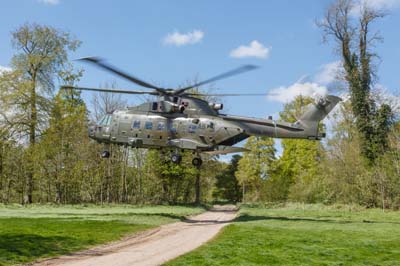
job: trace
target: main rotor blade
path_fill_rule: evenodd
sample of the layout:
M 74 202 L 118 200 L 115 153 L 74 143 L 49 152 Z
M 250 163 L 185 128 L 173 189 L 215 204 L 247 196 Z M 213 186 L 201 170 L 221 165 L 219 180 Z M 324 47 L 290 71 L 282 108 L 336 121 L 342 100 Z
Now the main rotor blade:
M 265 96 L 268 94 L 266 93 L 255 93 L 237 94 L 233 93 L 219 94 L 210 94 L 192 93 L 186 93 L 183 95 L 194 96 L 220 96 L 224 97 L 225 96 Z
M 88 62 L 94 64 L 99 67 L 111 72 L 132 82 L 138 85 L 158 91 L 161 93 L 165 92 L 165 90 L 141 80 L 111 65 L 106 63 L 103 59 L 96 57 L 86 57 L 88 58 L 83 58 L 79 59 L 79 60 Z
M 243 73 L 249 71 L 256 69 L 259 66 L 251 65 L 244 65 L 240 67 L 235 69 L 221 74 L 206 80 L 192 85 L 184 88 L 175 90 L 174 94 L 179 94 L 189 89 L 201 86 L 215 81 L 220 80 L 225 78 Z
M 65 85 L 67 86 L 61 86 L 61 89 L 65 89 L 82 90 L 90 91 L 107 92 L 114 93 L 133 94 L 143 94 L 158 95 L 158 93 L 156 92 L 135 91 L 131 90 L 112 89 L 110 88 L 97 88 L 81 87 L 71 86 Z

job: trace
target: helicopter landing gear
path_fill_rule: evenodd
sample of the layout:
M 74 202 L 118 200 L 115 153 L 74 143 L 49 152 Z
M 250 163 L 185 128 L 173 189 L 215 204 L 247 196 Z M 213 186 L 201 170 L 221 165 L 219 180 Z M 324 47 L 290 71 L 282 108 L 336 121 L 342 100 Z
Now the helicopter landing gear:
M 182 156 L 180 154 L 174 153 L 171 155 L 171 161 L 176 164 L 179 164 L 181 162 L 182 158 Z
M 106 150 L 105 150 L 101 153 L 101 157 L 104 158 L 109 158 L 110 156 L 110 152 Z
M 193 157 L 192 164 L 196 167 L 200 167 L 202 164 L 202 159 L 199 157 L 195 157 L 194 159 Z
M 101 158 L 109 158 L 110 156 L 110 146 L 109 144 L 105 144 L 104 147 L 103 151 L 101 153 Z

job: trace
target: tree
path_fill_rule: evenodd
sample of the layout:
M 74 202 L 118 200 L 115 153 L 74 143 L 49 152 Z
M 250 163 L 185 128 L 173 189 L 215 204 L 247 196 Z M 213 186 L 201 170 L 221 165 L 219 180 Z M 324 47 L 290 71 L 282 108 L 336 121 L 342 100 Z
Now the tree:
M 382 40 L 377 33 L 371 35 L 371 24 L 385 15 L 383 11 L 375 10 L 369 6 L 367 1 L 361 1 L 362 5 L 358 11 L 355 1 L 351 0 L 336 0 L 328 9 L 324 18 L 318 25 L 323 29 L 325 38 L 332 37 L 335 41 L 340 52 L 345 73 L 344 78 L 348 84 L 353 112 L 356 119 L 356 127 L 360 135 L 360 146 L 362 155 L 367 159 L 369 163 L 373 163 L 378 156 L 387 150 L 389 127 L 391 123 L 391 110 L 388 104 L 382 104 L 379 109 L 371 95 L 371 88 L 374 83 L 373 79 L 376 75 L 373 64 L 373 60 L 376 55 L 371 49 L 376 41 Z M 357 18 L 353 15 L 359 11 L 360 12 Z
M 239 183 L 234 173 L 238 170 L 238 164 L 242 156 L 238 155 L 233 155 L 229 164 L 223 171 L 217 174 L 216 178 L 215 189 L 213 193 L 213 197 L 219 199 L 227 200 L 231 202 L 237 202 L 241 201 L 241 197 L 242 195 Z
M 79 202 L 81 194 L 81 183 L 86 169 L 83 163 L 85 159 L 80 149 L 83 145 L 88 149 L 87 128 L 87 114 L 86 107 L 83 101 L 80 97 L 80 92 L 60 90 L 54 100 L 52 110 L 50 114 L 49 125 L 45 132 L 41 142 L 36 145 L 37 163 L 44 174 L 47 178 L 48 198 L 52 193 L 52 189 L 53 185 L 55 189 L 55 195 L 54 199 L 56 203 L 69 202 Z M 52 200 L 51 197 L 47 201 Z
M 237 179 L 242 187 L 243 195 L 243 201 L 256 201 L 261 199 L 263 186 L 264 181 L 271 177 L 271 175 L 273 168 L 273 164 L 275 160 L 275 154 L 274 141 L 272 138 L 251 136 L 244 146 L 246 148 L 250 150 L 245 153 L 238 163 L 238 168 L 236 174 Z
M 277 166 L 279 170 L 275 174 L 274 179 L 278 179 L 274 182 L 276 182 L 280 179 L 281 186 L 279 190 L 282 195 L 279 197 L 281 200 L 289 198 L 295 201 L 312 202 L 314 194 L 313 189 L 313 181 L 318 173 L 318 165 L 323 155 L 323 147 L 319 141 L 284 139 L 282 142 L 283 153 L 277 162 Z M 284 110 L 280 113 L 280 117 L 283 121 L 294 122 L 303 114 L 307 105 L 313 103 L 313 99 L 309 97 L 300 96 L 296 97 L 293 101 L 284 106 Z M 323 125 L 320 123 L 319 130 L 323 130 Z
M 104 92 L 97 92 L 99 93 L 94 93 L 91 102 L 93 114 L 92 112 L 92 120 L 98 121 L 105 115 L 113 112 L 118 109 L 121 109 L 127 106 L 127 102 L 123 98 L 121 94 Z M 114 89 L 117 88 L 117 84 L 114 81 L 110 84 L 106 83 L 101 87 Z
M 72 37 L 69 33 L 47 26 L 35 24 L 25 24 L 12 33 L 12 45 L 18 52 L 12 57 L 11 66 L 14 71 L 5 77 L 13 79 L 3 83 L 9 88 L 7 94 L 2 97 L 5 106 L 8 110 L 3 111 L 3 116 L 8 118 L 5 120 L 10 122 L 10 126 L 28 138 L 30 156 L 27 164 L 29 168 L 26 181 L 26 197 L 24 201 L 31 204 L 33 200 L 33 182 L 36 166 L 33 159 L 35 146 L 37 139 L 47 122 L 48 115 L 51 109 L 51 94 L 55 86 L 55 78 L 71 84 L 80 76 L 80 72 L 74 72 L 72 67 L 68 60 L 68 52 L 73 51 L 79 46 L 80 42 Z

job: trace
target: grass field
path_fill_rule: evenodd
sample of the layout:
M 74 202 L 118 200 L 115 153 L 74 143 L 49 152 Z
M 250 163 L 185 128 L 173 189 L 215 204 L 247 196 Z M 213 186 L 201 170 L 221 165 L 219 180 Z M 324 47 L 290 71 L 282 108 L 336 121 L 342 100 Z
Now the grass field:
M 338 209 L 316 205 L 292 205 L 287 207 L 273 208 L 259 208 L 241 207 L 240 215 L 234 223 L 224 228 L 216 239 L 194 251 L 166 264 L 167 266 L 195 265 L 301 265 L 400 265 L 400 212 L 382 212 L 382 210 L 361 210 L 355 211 L 342 207 Z
M 18 205 L 0 206 L 0 265 L 14 265 L 29 262 L 41 258 L 65 254 L 99 244 L 118 239 L 127 234 L 147 229 L 163 224 L 182 220 L 186 216 L 204 211 L 201 207 L 196 208 L 177 206 L 155 206 L 137 207 L 126 205 L 90 206 L 47 206 L 41 205 L 25 207 Z

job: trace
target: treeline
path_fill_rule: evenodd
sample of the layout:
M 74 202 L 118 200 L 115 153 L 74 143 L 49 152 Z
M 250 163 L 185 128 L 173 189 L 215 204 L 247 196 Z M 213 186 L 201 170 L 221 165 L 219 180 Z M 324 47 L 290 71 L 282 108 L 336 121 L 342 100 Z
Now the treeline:
M 343 66 L 343 73 L 339 73 L 337 85 L 347 91 L 349 100 L 342 103 L 333 118 L 334 122 L 329 138 L 323 142 L 304 140 L 282 140 L 282 156 L 277 156 L 273 138 L 250 137 L 245 145 L 250 151 L 240 156 L 236 154 L 228 165 L 212 157 L 203 159 L 204 163 L 200 171 L 191 165 L 192 154 L 188 152 L 180 165 L 171 164 L 168 154 L 157 151 L 130 148 L 121 146 L 111 146 L 111 159 L 102 159 L 99 155 L 103 147 L 87 137 L 87 128 L 90 120 L 99 119 L 102 115 L 127 104 L 119 97 L 112 94 L 95 94 L 92 101 L 95 108 L 90 111 L 77 92 L 56 89 L 59 84 L 76 84 L 83 74 L 83 70 L 75 69 L 69 60 L 69 54 L 79 48 L 80 42 L 69 33 L 45 25 L 25 24 L 10 34 L 15 53 L 10 63 L 11 69 L 0 73 L 0 203 L 80 203 L 89 202 L 93 203 L 180 204 L 226 200 L 236 202 L 281 202 L 285 201 L 357 204 L 369 207 L 400 208 L 400 126 L 398 117 L 387 103 L 379 101 L 372 92 L 376 75 L 373 64 L 374 54 L 371 48 L 376 35 L 369 32 L 371 23 L 384 15 L 365 6 L 357 19 L 350 16 L 353 5 L 352 0 L 338 0 L 331 5 L 320 25 L 326 37 L 336 43 Z M 299 96 L 293 102 L 286 104 L 279 118 L 293 123 L 313 99 Z
M 359 205 L 367 207 L 372 207 L 400 209 L 400 124 L 397 120 L 391 127 L 387 135 L 387 146 L 384 152 L 375 155 L 376 159 L 372 162 L 362 153 L 362 140 L 354 122 L 354 116 L 351 112 L 350 104 L 348 102 L 341 105 L 337 112 L 331 137 L 325 142 L 317 142 L 305 140 L 282 140 L 283 154 L 277 157 L 273 139 L 251 137 L 245 146 L 252 151 L 244 154 L 238 165 L 236 173 L 243 196 L 245 202 L 296 202 L 334 204 L 338 203 Z M 305 99 L 298 97 L 294 103 L 300 105 Z M 280 115 L 286 117 L 285 111 Z M 293 103 L 286 106 L 293 107 Z
M 106 160 L 100 158 L 100 152 L 103 147 L 88 138 L 88 124 L 90 119 L 97 120 L 105 114 L 122 107 L 126 104 L 121 98 L 112 94 L 96 94 L 93 98 L 94 110 L 89 111 L 78 92 L 67 90 L 55 90 L 61 84 L 73 84 L 79 80 L 83 71 L 74 69 L 67 56 L 79 47 L 80 43 L 69 33 L 48 26 L 35 24 L 26 24 L 11 33 L 11 42 L 16 52 L 11 61 L 11 69 L 0 72 L 0 202 L 7 203 L 15 202 L 24 204 L 36 202 L 75 203 L 89 202 L 98 203 L 189 203 L 210 200 L 215 176 L 224 165 L 213 158 L 204 158 L 204 169 L 200 172 L 190 165 L 192 154 L 187 154 L 181 165 L 174 165 L 169 162 L 169 154 L 163 154 L 158 151 L 149 151 L 118 146 L 111 146 L 111 158 Z
M 343 68 L 337 79 L 338 86 L 347 90 L 349 99 L 342 103 L 335 115 L 331 137 L 325 142 L 313 142 L 302 140 L 282 140 L 283 152 L 281 158 L 276 158 L 272 140 L 264 138 L 251 138 L 246 145 L 251 150 L 239 162 L 237 176 L 243 188 L 243 199 L 250 201 L 288 201 L 356 204 L 369 207 L 400 208 L 400 130 L 399 117 L 388 103 L 380 100 L 380 95 L 372 92 L 377 75 L 374 63 L 375 54 L 372 50 L 376 41 L 381 40 L 380 36 L 370 31 L 374 22 L 386 14 L 382 11 L 371 9 L 366 3 L 359 7 L 359 15 L 355 16 L 356 2 L 351 0 L 337 0 L 327 9 L 324 19 L 319 21 L 319 26 L 323 31 L 325 40 L 332 40 L 336 45 L 335 52 L 339 54 Z M 291 103 L 287 104 L 280 115 L 283 120 L 294 122 L 300 115 L 302 107 L 309 100 L 299 96 Z

